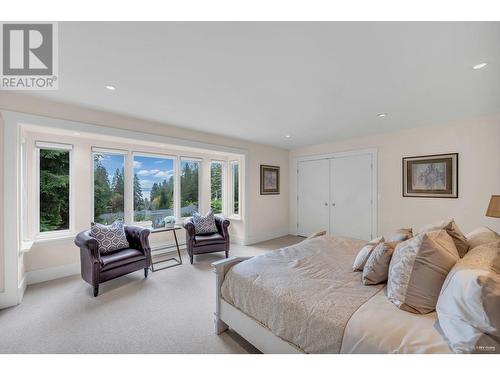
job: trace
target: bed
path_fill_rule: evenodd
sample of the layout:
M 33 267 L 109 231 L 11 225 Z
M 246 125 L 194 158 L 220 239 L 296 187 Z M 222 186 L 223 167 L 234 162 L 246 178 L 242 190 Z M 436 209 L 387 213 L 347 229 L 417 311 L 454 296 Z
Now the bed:
M 361 281 L 361 274 L 350 269 L 356 254 L 365 241 L 342 237 L 323 236 L 306 240 L 298 244 L 251 258 L 230 258 L 214 263 L 217 292 L 215 322 L 216 333 L 219 334 L 230 327 L 263 353 L 452 353 L 437 327 L 435 314 L 417 315 L 400 310 L 385 298 L 385 285 L 364 286 Z

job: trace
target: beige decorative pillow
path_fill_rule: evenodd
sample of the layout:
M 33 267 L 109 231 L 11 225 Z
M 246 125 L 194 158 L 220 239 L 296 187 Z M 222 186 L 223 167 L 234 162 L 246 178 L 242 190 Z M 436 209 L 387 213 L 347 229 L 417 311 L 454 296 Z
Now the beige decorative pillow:
M 387 281 L 390 262 L 395 248 L 399 242 L 382 242 L 373 249 L 364 267 L 363 271 L 362 280 L 364 285 L 378 284 Z
M 358 253 L 353 264 L 353 271 L 363 271 L 365 264 L 373 249 L 380 243 L 384 241 L 384 237 L 379 237 L 372 240 L 362 247 Z
M 413 233 L 412 228 L 402 228 L 393 232 L 389 235 L 384 238 L 388 242 L 405 241 L 413 237 Z
M 439 230 L 446 230 L 448 234 L 452 237 L 460 257 L 463 257 L 469 249 L 469 244 L 466 238 L 460 230 L 454 220 L 455 219 L 448 219 L 439 222 L 427 225 L 421 228 L 417 233 L 418 234 Z
M 326 230 L 321 230 L 323 231 L 318 231 L 308 236 L 307 239 L 310 239 L 326 235 Z
M 486 244 L 493 242 L 500 241 L 500 234 L 486 227 L 478 227 L 466 235 L 467 240 L 470 246 L 470 249 Z
M 398 245 L 395 250 L 390 263 L 387 288 L 388 299 L 401 309 L 414 313 L 425 314 L 434 310 L 443 283 L 449 271 L 459 259 L 458 252 L 451 236 L 443 230 L 420 234 Z
M 457 353 L 500 353 L 500 241 L 478 246 L 468 252 L 450 271 L 443 285 L 436 307 L 440 327 L 448 341 L 452 350 Z

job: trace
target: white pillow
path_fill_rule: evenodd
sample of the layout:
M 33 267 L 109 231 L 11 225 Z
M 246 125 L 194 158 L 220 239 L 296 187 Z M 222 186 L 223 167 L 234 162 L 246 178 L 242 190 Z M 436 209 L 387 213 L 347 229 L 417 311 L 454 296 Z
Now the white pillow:
M 476 247 L 467 253 L 450 271 L 443 285 L 436 307 L 440 327 L 448 341 L 452 350 L 457 353 L 500 353 L 500 241 Z
M 478 227 L 466 235 L 467 240 L 470 246 L 470 250 L 478 246 L 493 242 L 500 241 L 500 235 L 494 231 L 486 227 Z

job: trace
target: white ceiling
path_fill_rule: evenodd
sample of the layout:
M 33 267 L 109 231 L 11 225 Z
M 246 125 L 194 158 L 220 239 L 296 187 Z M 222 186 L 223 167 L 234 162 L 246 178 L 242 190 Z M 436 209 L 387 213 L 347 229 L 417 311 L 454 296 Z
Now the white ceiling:
M 287 148 L 413 127 L 437 124 L 475 116 L 500 113 L 500 23 L 431 23 L 341 22 L 317 23 L 283 22 L 261 23 L 128 23 L 59 23 L 60 59 L 60 90 L 37 94 L 51 99 L 158 121 L 177 126 L 206 131 Z M 473 70 L 471 66 L 485 61 L 489 63 L 485 69 Z M 116 85 L 116 92 L 104 89 L 106 84 Z M 376 117 L 381 111 L 389 114 L 384 118 Z

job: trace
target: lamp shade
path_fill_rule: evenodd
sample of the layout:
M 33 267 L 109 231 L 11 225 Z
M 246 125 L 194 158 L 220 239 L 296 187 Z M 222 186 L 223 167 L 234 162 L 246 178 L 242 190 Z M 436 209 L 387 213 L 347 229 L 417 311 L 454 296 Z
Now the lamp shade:
M 486 214 L 486 216 L 500 218 L 500 195 L 492 195 Z

